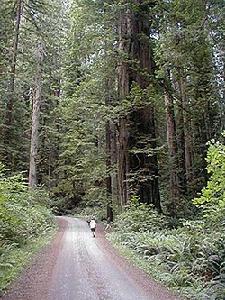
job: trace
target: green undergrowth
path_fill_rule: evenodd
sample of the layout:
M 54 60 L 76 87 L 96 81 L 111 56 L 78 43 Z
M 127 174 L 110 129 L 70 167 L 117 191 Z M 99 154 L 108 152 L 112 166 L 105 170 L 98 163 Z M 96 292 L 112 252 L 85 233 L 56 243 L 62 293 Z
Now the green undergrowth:
M 225 237 L 224 228 L 215 224 L 213 225 L 203 219 L 195 221 L 180 220 L 180 224 L 175 228 L 171 228 L 172 220 L 160 215 L 151 208 L 144 205 L 130 205 L 132 206 L 116 218 L 113 227 L 113 232 L 107 236 L 120 251 L 124 255 L 148 273 L 156 280 L 162 283 L 166 286 L 181 294 L 185 299 L 200 300 L 212 299 L 222 300 L 225 296 L 225 247 L 224 243 Z M 221 217 L 225 214 L 223 210 Z
M 34 255 L 44 246 L 48 244 L 51 240 L 56 231 L 56 227 L 52 226 L 54 227 L 51 228 L 40 236 L 32 239 L 27 243 L 19 247 L 12 244 L 1 248 L 0 263 L 0 295 L 4 293 L 4 292 L 11 282 L 17 278 L 24 268 L 24 267 L 28 265 Z
M 28 188 L 27 183 L 21 174 L 11 176 L 7 176 L 3 165 L 0 164 L 0 290 L 4 289 L 11 281 L 20 270 L 30 256 L 45 243 L 55 227 L 55 220 L 49 208 L 50 204 L 50 200 L 47 193 L 43 189 L 37 188 L 32 190 Z

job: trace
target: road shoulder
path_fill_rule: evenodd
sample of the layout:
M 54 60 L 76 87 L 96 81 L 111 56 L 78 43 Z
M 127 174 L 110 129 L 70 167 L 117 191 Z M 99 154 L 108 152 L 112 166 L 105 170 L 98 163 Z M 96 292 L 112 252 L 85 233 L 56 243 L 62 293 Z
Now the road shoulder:
M 11 283 L 5 293 L 0 299 L 1 300 L 35 300 L 46 299 L 45 297 L 47 294 L 52 271 L 56 262 L 57 257 L 60 250 L 62 238 L 67 227 L 67 222 L 63 219 L 58 219 L 59 226 L 59 230 L 54 234 L 52 241 L 43 247 L 34 256 L 23 270 L 18 279 Z

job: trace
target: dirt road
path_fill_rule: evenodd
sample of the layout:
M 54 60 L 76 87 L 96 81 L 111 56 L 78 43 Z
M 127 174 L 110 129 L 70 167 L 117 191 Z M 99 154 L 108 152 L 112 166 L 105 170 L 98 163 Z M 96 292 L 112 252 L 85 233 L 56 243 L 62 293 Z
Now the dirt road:
M 143 272 L 132 266 L 124 259 L 119 256 L 101 232 L 97 230 L 96 238 L 92 237 L 90 230 L 84 221 L 67 217 L 59 217 L 60 230 L 51 245 L 44 249 L 24 272 L 17 282 L 12 285 L 9 291 L 5 296 L 0 299 L 5 300 L 174 300 L 178 299 L 164 288 L 152 280 Z

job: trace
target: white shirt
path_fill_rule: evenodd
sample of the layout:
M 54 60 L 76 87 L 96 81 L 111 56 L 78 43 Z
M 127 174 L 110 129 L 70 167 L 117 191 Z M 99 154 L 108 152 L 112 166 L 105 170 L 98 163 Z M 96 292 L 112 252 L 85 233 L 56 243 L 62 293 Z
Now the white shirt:
M 90 224 L 90 228 L 93 229 L 96 227 L 96 223 L 95 220 L 91 220 Z

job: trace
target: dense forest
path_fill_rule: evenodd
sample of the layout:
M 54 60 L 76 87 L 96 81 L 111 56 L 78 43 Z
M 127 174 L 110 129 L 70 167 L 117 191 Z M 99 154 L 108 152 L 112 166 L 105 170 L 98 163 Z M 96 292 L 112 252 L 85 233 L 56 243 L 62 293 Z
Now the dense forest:
M 1 0 L 0 11 L 0 232 L 0 255 L 14 243 L 17 247 L 49 228 L 53 221 L 48 209 L 58 214 L 94 214 L 101 221 L 108 219 L 114 223 L 109 239 L 122 250 L 138 257 L 138 263 L 158 280 L 180 292 L 191 299 L 225 299 L 225 248 L 224 244 L 225 176 L 225 5 L 223 0 L 43 0 Z

